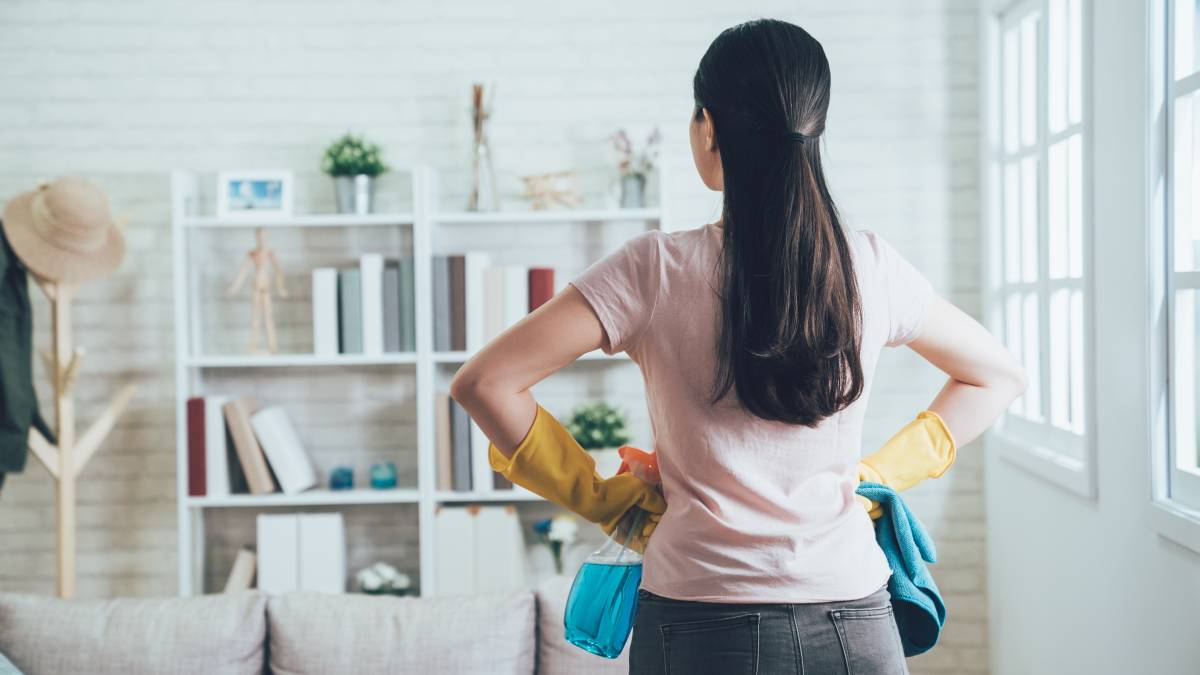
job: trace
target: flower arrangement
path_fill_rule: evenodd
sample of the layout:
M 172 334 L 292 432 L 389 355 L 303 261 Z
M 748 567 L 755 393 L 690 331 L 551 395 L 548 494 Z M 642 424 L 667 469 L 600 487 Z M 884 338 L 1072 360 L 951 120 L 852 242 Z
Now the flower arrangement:
M 364 593 L 372 595 L 405 595 L 411 590 L 411 580 L 408 575 L 398 571 L 395 567 L 383 562 L 378 562 L 359 571 L 355 578 L 360 588 Z
M 623 176 L 635 175 L 645 177 L 653 171 L 656 165 L 661 137 L 660 131 L 656 128 L 649 134 L 641 152 L 637 152 L 629 137 L 623 129 L 617 131 L 612 137 L 613 147 L 617 154 L 619 173 Z
M 366 175 L 372 177 L 376 177 L 386 172 L 388 168 L 381 158 L 381 152 L 378 145 L 367 143 L 363 137 L 348 133 L 335 141 L 326 149 L 322 165 L 323 171 L 332 177 Z
M 536 522 L 532 528 L 541 543 L 547 544 L 554 558 L 556 574 L 563 574 L 563 552 L 565 548 L 574 542 L 578 531 L 578 526 L 575 519 L 568 515 L 563 514 Z
M 614 448 L 628 443 L 630 438 L 626 428 L 626 420 L 623 412 L 602 401 L 581 405 L 575 408 L 566 427 L 578 443 L 584 448 L 590 450 L 597 449 Z

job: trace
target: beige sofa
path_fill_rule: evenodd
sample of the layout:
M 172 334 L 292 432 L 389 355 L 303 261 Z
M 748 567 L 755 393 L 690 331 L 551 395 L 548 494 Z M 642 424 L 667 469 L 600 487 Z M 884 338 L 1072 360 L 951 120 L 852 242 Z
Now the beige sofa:
M 66 601 L 38 596 L 0 593 L 0 650 L 26 675 L 206 673 L 304 675 L 347 673 L 489 674 L 538 675 L 627 673 L 626 659 L 609 660 L 587 654 L 563 640 L 562 614 L 570 579 L 555 579 L 533 592 L 455 598 L 403 599 L 352 595 L 290 594 L 268 596 L 255 592 L 187 598 Z

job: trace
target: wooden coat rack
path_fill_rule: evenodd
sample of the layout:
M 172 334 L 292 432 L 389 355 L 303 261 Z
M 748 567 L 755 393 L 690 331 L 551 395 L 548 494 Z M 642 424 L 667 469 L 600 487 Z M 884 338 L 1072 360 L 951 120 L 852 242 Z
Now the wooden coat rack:
M 58 443 L 52 444 L 34 428 L 30 429 L 29 448 L 57 483 L 57 535 L 58 565 L 57 589 L 59 597 L 70 598 L 75 594 L 76 569 L 76 485 L 79 474 L 112 429 L 117 419 L 127 406 L 136 388 L 133 384 L 124 385 L 111 400 L 100 416 L 81 434 L 77 436 L 73 388 L 84 352 L 74 347 L 72 334 L 71 303 L 77 287 L 35 279 L 49 300 L 52 310 L 52 349 L 41 353 L 54 393 L 55 427 Z

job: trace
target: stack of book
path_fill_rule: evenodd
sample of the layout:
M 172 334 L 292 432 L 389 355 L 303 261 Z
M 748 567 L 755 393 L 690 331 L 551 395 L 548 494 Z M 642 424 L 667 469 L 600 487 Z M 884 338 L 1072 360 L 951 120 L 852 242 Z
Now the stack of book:
M 487 506 L 483 507 L 443 507 L 438 509 L 435 518 L 435 595 L 457 595 L 500 592 L 523 588 L 525 584 L 525 547 L 518 515 L 512 506 Z
M 279 593 L 298 590 L 332 593 L 345 592 L 346 568 L 346 547 L 344 521 L 341 513 L 304 513 L 300 514 L 259 514 L 256 521 L 257 535 L 257 574 L 258 588 L 265 593 Z
M 491 469 L 488 457 L 489 440 L 469 416 L 463 407 L 446 394 L 438 394 L 435 401 L 435 425 L 437 486 L 439 490 L 480 494 L 498 491 L 510 491 L 527 492 Z
M 459 255 L 437 256 L 433 259 L 433 291 L 434 349 L 438 351 L 473 351 L 551 298 L 554 293 L 554 269 L 544 267 L 526 267 L 513 265 L 493 266 L 488 253 L 467 253 Z
M 416 347 L 414 277 L 413 258 L 388 259 L 379 254 L 366 254 L 361 257 L 358 266 L 345 268 L 319 268 L 312 271 L 312 308 L 314 353 L 318 355 L 353 354 L 375 355 L 414 351 Z
M 287 494 L 295 494 L 315 486 L 317 482 L 315 471 L 285 411 L 275 405 L 258 410 L 254 398 L 246 397 L 231 399 L 221 396 L 191 397 L 187 402 L 188 495 L 222 497 L 237 493 L 266 494 L 281 490 Z

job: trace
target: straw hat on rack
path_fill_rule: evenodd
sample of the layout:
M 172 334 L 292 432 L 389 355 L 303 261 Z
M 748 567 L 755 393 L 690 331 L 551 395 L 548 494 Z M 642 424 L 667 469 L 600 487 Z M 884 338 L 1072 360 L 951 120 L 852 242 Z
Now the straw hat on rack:
M 13 250 L 25 266 L 39 277 L 55 282 L 73 284 L 108 275 L 118 267 L 124 254 L 124 236 L 111 218 L 107 197 L 98 186 L 82 178 L 67 176 L 40 185 L 37 189 L 16 196 L 5 206 L 2 218 L 4 232 Z

